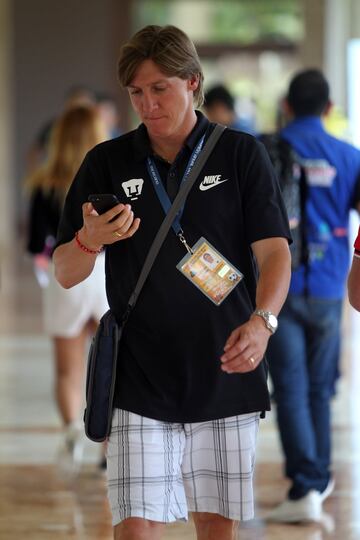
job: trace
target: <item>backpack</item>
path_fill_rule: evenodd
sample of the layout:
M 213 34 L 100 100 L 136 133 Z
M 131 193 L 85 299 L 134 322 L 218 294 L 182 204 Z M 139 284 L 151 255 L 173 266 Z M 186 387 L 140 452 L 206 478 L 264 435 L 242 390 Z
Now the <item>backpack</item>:
M 288 216 L 290 229 L 293 241 L 290 247 L 292 262 L 292 270 L 297 269 L 301 264 L 305 264 L 307 260 L 307 253 L 305 233 L 305 215 L 306 183 L 305 170 L 295 152 L 289 143 L 278 134 L 266 134 L 260 135 L 259 139 L 264 145 L 268 153 L 275 170 L 279 183 Z

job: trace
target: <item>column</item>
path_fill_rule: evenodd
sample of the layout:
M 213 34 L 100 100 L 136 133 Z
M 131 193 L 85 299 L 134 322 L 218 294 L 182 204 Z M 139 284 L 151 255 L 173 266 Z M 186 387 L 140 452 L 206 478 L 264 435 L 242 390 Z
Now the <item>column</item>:
M 0 0 L 0 116 L 1 120 L 0 125 L 0 232 L 0 260 L 4 256 L 6 248 L 11 244 L 15 235 L 15 226 L 14 211 L 15 187 L 13 165 L 13 121 L 12 82 L 12 32 L 11 9 L 11 0 Z

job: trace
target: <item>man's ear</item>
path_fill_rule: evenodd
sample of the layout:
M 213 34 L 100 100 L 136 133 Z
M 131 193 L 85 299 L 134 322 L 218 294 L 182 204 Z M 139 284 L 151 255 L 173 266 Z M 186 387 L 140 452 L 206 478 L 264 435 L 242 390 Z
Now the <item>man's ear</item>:
M 189 79 L 188 80 L 188 86 L 189 90 L 195 91 L 198 87 L 199 85 L 199 81 L 200 77 L 199 74 L 195 74 Z
M 333 103 L 331 100 L 329 100 L 326 105 L 324 109 L 323 116 L 326 116 L 330 114 L 334 104 Z
M 292 108 L 287 99 L 288 98 L 284 98 L 282 101 L 282 104 L 281 104 L 284 115 L 287 119 L 292 118 L 294 118 L 294 113 Z

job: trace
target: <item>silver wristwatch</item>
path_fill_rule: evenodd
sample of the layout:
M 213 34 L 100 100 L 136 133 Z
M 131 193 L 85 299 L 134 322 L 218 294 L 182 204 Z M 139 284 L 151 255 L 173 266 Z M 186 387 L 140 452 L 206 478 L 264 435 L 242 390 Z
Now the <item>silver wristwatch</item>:
M 278 327 L 278 322 L 277 318 L 274 314 L 269 311 L 267 311 L 260 309 L 255 309 L 254 314 L 259 316 L 264 320 L 266 327 L 270 330 L 272 334 L 274 334 Z

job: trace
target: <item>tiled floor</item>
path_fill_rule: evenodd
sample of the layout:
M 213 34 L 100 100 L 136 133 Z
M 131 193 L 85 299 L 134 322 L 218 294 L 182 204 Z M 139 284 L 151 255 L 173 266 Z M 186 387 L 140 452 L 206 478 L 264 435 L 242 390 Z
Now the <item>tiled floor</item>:
M 1 263 L 0 313 L 0 538 L 4 540 L 50 540 L 63 539 L 110 540 L 112 536 L 104 477 L 96 467 L 100 450 L 97 445 L 87 442 L 85 463 L 78 479 L 71 484 L 62 480 L 55 465 L 56 450 L 61 437 L 60 424 L 52 396 L 52 360 L 50 343 L 41 333 L 41 310 L 40 291 L 32 272 L 30 260 L 20 255 L 13 254 Z M 325 504 L 322 524 L 307 526 L 266 525 L 262 519 L 265 512 L 283 498 L 288 485 L 282 476 L 281 454 L 272 412 L 261 424 L 256 471 L 256 519 L 241 526 L 238 538 L 246 540 L 318 540 L 330 538 L 345 540 L 360 540 L 360 338 L 360 316 L 346 307 L 344 329 L 343 372 L 338 394 L 333 403 L 333 426 L 335 491 Z M 189 523 L 169 526 L 165 539 L 195 540 L 193 525 Z

